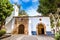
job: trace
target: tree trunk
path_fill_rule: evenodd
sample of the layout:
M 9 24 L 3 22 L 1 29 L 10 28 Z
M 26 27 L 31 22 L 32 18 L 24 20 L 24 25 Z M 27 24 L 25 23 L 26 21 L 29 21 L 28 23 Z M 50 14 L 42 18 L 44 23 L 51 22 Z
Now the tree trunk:
M 0 26 L 0 31 L 2 27 L 2 23 Z
M 4 25 L 5 25 L 4 21 L 2 21 L 0 27 L 0 31 L 3 26 Z
M 1 27 L 0 25 L 0 29 L 1 31 Z

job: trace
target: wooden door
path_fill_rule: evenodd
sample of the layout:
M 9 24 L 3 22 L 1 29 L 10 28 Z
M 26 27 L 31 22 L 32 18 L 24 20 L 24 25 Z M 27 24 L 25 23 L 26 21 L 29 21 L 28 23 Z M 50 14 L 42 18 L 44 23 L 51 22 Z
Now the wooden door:
M 44 34 L 44 26 L 41 24 L 39 24 L 38 27 L 38 35 Z
M 18 32 L 18 34 L 24 34 L 24 25 L 20 24 L 22 25 L 19 25 Z

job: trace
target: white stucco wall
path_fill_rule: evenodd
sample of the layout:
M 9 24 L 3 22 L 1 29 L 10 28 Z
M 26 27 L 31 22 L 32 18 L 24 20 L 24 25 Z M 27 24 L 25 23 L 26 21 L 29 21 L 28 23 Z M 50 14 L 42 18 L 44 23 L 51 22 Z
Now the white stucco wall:
M 43 17 L 42 20 L 42 24 L 43 22 L 46 26 L 46 31 L 51 31 L 50 22 L 50 21 L 49 17 Z
M 51 31 L 50 22 L 50 18 L 49 17 L 35 17 L 33 18 L 29 18 L 29 23 L 30 21 L 29 25 L 29 35 L 33 35 L 30 33 L 32 31 L 36 31 L 36 26 L 37 28 L 38 23 L 41 23 L 45 24 L 46 27 L 46 31 Z M 41 18 L 42 20 L 43 21 L 38 20 Z
M 14 12 L 14 16 L 18 16 L 19 12 L 19 10 L 18 6 L 14 4 L 13 9 L 14 7 L 14 11 L 12 12 Z
M 14 21 L 16 20 L 12 19 L 9 23 L 5 25 L 6 29 L 7 34 L 8 33 L 11 33 L 14 27 Z
M 31 28 L 31 20 L 29 18 L 29 22 L 28 26 L 29 24 L 28 29 L 28 34 L 31 35 L 32 35 L 31 32 L 32 31 Z

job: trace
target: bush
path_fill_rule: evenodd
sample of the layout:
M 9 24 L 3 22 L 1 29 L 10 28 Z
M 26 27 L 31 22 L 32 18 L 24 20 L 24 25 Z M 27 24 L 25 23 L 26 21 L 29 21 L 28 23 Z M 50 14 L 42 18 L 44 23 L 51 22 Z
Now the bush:
M 55 34 L 55 38 L 56 40 L 60 40 L 60 32 L 59 32 Z
M 4 29 L 0 30 L 0 37 L 6 33 L 6 31 L 7 30 Z

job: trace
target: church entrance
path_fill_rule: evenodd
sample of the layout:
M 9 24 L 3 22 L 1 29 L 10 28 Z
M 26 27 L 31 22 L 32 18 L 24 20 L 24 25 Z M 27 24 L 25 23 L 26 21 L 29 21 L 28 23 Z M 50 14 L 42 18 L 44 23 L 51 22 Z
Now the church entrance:
M 18 30 L 18 34 L 24 34 L 24 25 L 22 23 L 20 26 L 19 24 Z
M 42 35 L 45 34 L 44 31 L 44 25 L 42 24 L 38 24 L 38 29 L 37 27 L 38 31 L 37 29 L 38 33 L 38 35 Z

